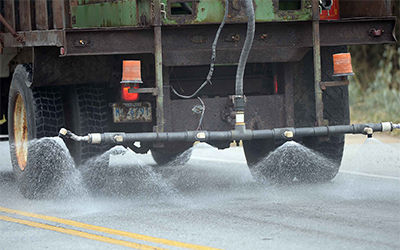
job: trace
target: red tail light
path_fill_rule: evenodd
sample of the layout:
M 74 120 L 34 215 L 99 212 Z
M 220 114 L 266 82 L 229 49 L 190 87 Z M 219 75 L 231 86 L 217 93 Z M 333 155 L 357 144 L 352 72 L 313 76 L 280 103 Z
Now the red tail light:
M 122 99 L 125 101 L 137 101 L 139 98 L 139 94 L 137 93 L 129 93 L 129 88 L 130 90 L 131 86 L 127 86 L 123 84 L 122 87 Z M 139 85 L 137 84 L 132 88 L 137 89 L 139 89 Z
M 141 77 L 141 62 L 136 60 L 124 60 L 123 63 L 121 87 L 121 93 L 122 99 L 125 101 L 136 101 L 140 98 L 138 93 L 128 93 L 131 88 L 135 89 L 139 89 L 139 83 L 143 83 Z
M 278 94 L 278 84 L 277 75 L 275 74 L 273 79 L 274 81 L 274 94 Z

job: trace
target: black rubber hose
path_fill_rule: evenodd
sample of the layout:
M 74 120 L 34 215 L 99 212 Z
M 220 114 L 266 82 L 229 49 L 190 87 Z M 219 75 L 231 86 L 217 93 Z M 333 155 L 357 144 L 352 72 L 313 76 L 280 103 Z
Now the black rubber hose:
M 183 9 L 183 10 L 191 14 L 193 13 L 193 11 L 191 7 L 188 3 L 183 3 L 181 4 Z
M 216 33 L 212 46 L 212 52 L 211 59 L 210 68 L 205 81 L 202 84 L 193 94 L 189 95 L 183 95 L 177 92 L 174 87 L 171 86 L 172 92 L 176 95 L 181 98 L 187 99 L 195 97 L 209 82 L 210 86 L 212 84 L 211 80 L 214 70 L 215 63 L 216 57 L 216 49 L 218 40 L 221 32 L 224 26 L 228 16 L 229 4 L 229 0 L 225 0 L 225 10 L 223 19 Z
M 235 94 L 238 96 L 243 96 L 243 82 L 244 72 L 248 57 L 250 51 L 253 43 L 255 31 L 255 16 L 253 4 L 252 0 L 245 0 L 246 12 L 247 17 L 248 17 L 246 38 L 244 44 L 240 57 L 236 75 Z

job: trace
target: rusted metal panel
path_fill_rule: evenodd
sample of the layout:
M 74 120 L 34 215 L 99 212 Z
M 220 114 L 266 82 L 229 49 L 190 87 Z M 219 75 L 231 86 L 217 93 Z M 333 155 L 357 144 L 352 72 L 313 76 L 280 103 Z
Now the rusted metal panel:
M 340 15 L 342 18 L 357 17 L 371 17 L 392 16 L 392 9 L 394 2 L 393 0 L 362 0 L 364 1 L 356 0 L 340 0 Z
M 388 17 L 390 18 L 383 18 L 377 19 L 367 18 L 351 19 L 339 21 L 332 25 L 328 22 L 321 22 L 321 46 L 351 45 L 366 44 L 376 44 L 395 43 L 396 41 L 394 34 L 396 18 Z M 371 33 L 372 29 L 379 30 L 383 30 L 380 36 L 376 36 Z
M 40 30 L 44 30 L 49 29 L 48 15 L 48 11 L 47 0 L 35 0 L 35 13 L 36 25 L 36 29 Z
M 21 0 L 23 1 L 19 1 L 19 21 L 20 27 L 19 27 L 21 31 L 31 31 L 32 29 L 32 23 L 31 6 L 31 2 L 28 0 Z
M 105 54 L 112 54 L 153 53 L 154 49 L 153 34 L 153 30 L 149 29 L 143 30 L 134 30 L 126 29 L 122 30 L 114 29 L 99 29 L 97 30 L 71 31 L 66 33 L 66 55 L 82 55 Z
M 312 26 L 310 22 L 281 22 L 279 23 L 264 23 L 256 25 L 256 33 L 249 62 L 274 62 L 296 61 L 302 58 L 308 49 L 312 47 Z M 153 53 L 154 49 L 153 43 L 154 35 L 151 29 L 117 29 L 101 28 L 94 30 L 67 30 L 66 37 L 66 55 L 120 54 Z M 217 26 L 213 25 L 208 26 L 176 27 L 163 27 L 162 35 L 163 53 L 163 64 L 168 66 L 181 65 L 209 65 L 210 50 Z M 395 25 L 395 18 L 383 18 L 381 19 L 356 19 L 336 21 L 321 21 L 320 30 L 321 46 L 331 46 L 365 44 L 379 44 L 395 42 L 393 32 Z M 237 63 L 242 48 L 246 30 L 245 24 L 228 25 L 221 33 L 221 38 L 218 44 L 217 63 Z M 369 30 L 374 29 L 385 30 L 379 37 L 369 35 Z M 179 40 L 179 46 L 176 45 Z
M 245 114 L 246 114 L 245 119 L 246 124 L 256 124 L 258 129 L 264 129 L 276 127 L 284 127 L 286 123 L 285 118 L 284 99 L 283 95 L 267 95 L 263 96 L 248 96 L 247 99 Z M 200 104 L 198 99 L 180 99 L 176 100 L 171 100 L 169 107 L 170 110 L 174 110 L 174 112 L 170 112 L 170 119 L 166 119 L 165 128 L 166 131 L 183 131 L 197 128 L 200 117 L 200 114 L 198 114 L 193 111 L 193 107 Z M 207 107 L 212 107 L 212 109 L 206 109 L 204 116 L 202 129 L 218 131 L 231 130 L 234 126 L 222 118 L 226 112 L 226 108 L 232 105 L 232 101 L 227 97 L 216 97 L 212 98 L 201 98 Z M 266 106 L 270 108 L 265 109 Z
M 10 33 L 6 33 L 0 34 L 0 37 L 3 41 L 5 47 L 23 47 L 25 46 L 29 47 L 40 46 L 62 46 L 65 44 L 63 39 L 64 35 L 63 31 L 49 30 L 47 31 L 42 31 L 22 32 L 18 32 L 19 36 L 24 39 L 24 43 L 18 42 Z
M 255 48 L 253 47 L 248 59 L 248 63 L 280 62 L 299 61 L 305 55 L 308 50 L 307 48 L 279 48 L 263 47 Z M 165 49 L 163 55 L 163 61 L 164 65 L 171 66 L 201 65 L 206 65 L 210 63 L 210 50 L 176 50 L 178 49 L 169 50 Z M 235 49 L 218 50 L 216 62 L 218 64 L 230 64 L 238 62 L 240 55 L 240 49 L 234 48 Z
M 54 29 L 62 29 L 66 27 L 66 19 L 65 17 L 66 13 L 65 8 L 65 0 L 53 0 L 52 5 L 53 17 L 53 21 Z
M 294 77 L 295 79 L 294 71 L 294 67 L 293 63 L 287 63 L 289 64 L 285 64 L 283 70 L 282 74 L 284 83 L 284 88 L 285 106 L 286 126 L 290 127 L 294 127 L 294 121 L 295 117 L 294 110 Z
M 71 84 L 94 83 L 110 82 L 112 79 L 113 66 L 115 66 L 115 61 L 109 59 L 111 57 L 103 56 L 92 56 L 70 57 L 60 57 L 60 49 L 56 47 L 34 47 L 34 58 L 33 62 L 34 64 L 33 81 L 32 86 L 64 85 Z
M 14 29 L 15 29 L 15 0 L 5 0 L 4 5 L 4 16 L 8 24 Z
M 166 14 L 163 20 L 164 24 L 169 25 L 200 24 L 213 24 L 221 22 L 224 14 L 225 4 L 225 0 L 162 0 L 166 9 Z M 296 4 L 297 1 L 263 0 L 253 0 L 255 12 L 255 18 L 257 22 L 280 21 L 310 20 L 311 18 L 310 0 L 303 0 L 299 2 L 298 8 L 280 8 L 283 1 L 284 2 L 289 5 Z M 227 23 L 244 23 L 247 19 L 245 12 L 245 8 L 241 0 L 230 0 L 229 3 Z

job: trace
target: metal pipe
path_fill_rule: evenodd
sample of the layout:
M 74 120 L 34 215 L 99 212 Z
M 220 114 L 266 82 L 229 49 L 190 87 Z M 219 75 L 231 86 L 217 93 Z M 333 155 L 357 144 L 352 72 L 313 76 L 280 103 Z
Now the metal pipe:
M 320 44 L 320 25 L 319 27 L 320 17 L 319 0 L 312 0 L 312 11 L 313 19 L 312 24 L 313 46 L 313 53 L 314 75 L 315 101 L 315 105 L 316 119 L 317 125 L 320 126 L 324 125 L 323 112 L 324 106 L 323 108 L 322 90 L 320 87 L 320 83 L 322 78 L 321 75 L 321 67 Z
M 17 33 L 14 29 L 6 20 L 3 16 L 3 15 L 0 14 L 0 21 L 4 26 L 12 35 L 18 42 L 23 43 L 24 43 L 24 38 Z
M 164 96 L 163 91 L 163 74 L 162 51 L 162 37 L 161 24 L 162 26 L 161 17 L 161 5 L 160 0 L 155 0 L 154 7 L 154 46 L 155 68 L 155 79 L 156 87 L 158 91 L 158 94 L 156 98 L 156 113 L 157 123 L 156 132 L 163 132 L 164 128 L 164 109 L 163 100 Z
M 341 134 L 365 134 L 369 136 L 374 132 L 389 132 L 400 128 L 400 124 L 394 124 L 390 122 L 384 122 L 373 124 L 358 124 L 348 125 L 326 126 L 315 127 L 295 128 L 291 127 L 287 128 L 280 128 L 261 130 L 253 130 L 211 131 L 196 131 L 174 132 L 157 132 L 135 133 L 94 133 L 83 136 L 78 136 L 65 129 L 60 130 L 59 136 L 77 141 L 85 141 L 92 144 L 114 144 L 112 145 L 140 142 L 193 142 L 198 141 L 202 142 L 217 141 L 223 141 L 263 139 L 288 140 L 292 140 L 304 137 L 327 136 Z

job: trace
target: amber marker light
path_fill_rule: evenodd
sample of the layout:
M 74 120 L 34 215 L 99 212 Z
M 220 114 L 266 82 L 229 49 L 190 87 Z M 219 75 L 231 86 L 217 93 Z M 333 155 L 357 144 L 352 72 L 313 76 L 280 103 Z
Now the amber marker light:
M 128 93 L 131 88 L 137 89 L 139 88 L 139 84 L 144 83 L 142 82 L 141 73 L 141 61 L 137 60 L 124 60 L 123 63 L 121 87 L 121 95 L 123 100 L 126 101 L 136 101 L 140 98 L 138 93 Z
M 345 76 L 354 75 L 351 62 L 351 57 L 350 53 L 341 53 L 337 54 L 334 54 L 333 56 L 333 60 L 334 76 Z

